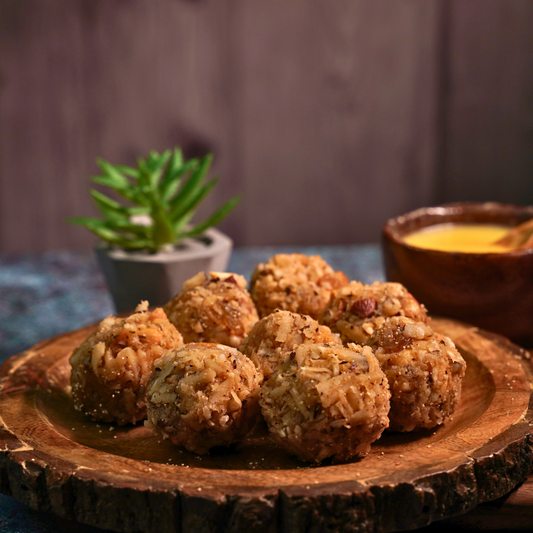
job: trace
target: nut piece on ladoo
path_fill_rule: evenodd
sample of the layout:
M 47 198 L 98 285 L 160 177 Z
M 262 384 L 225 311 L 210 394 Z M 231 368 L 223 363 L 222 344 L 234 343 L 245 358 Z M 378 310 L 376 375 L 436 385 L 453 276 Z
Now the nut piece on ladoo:
M 182 336 L 168 320 L 162 308 L 148 311 L 148 302 L 142 302 L 136 309 L 135 313 L 123 319 L 110 316 L 103 320 L 96 331 L 91 335 L 75 350 L 70 358 L 72 395 L 75 408 L 96 421 L 116 422 L 120 425 L 136 422 L 146 417 L 144 390 L 145 383 L 151 371 L 152 362 L 168 350 L 183 345 Z
M 248 356 L 261 371 L 267 380 L 278 365 L 295 349 L 301 344 L 320 343 L 342 344 L 338 335 L 332 333 L 327 326 L 320 325 L 317 321 L 306 315 L 278 310 L 255 323 L 240 349 L 242 353 Z
M 276 443 L 302 460 L 318 463 L 329 457 L 336 461 L 344 461 L 368 452 L 371 444 L 377 439 L 388 425 L 389 400 L 390 396 L 388 382 L 371 349 L 353 344 L 348 346 L 321 344 L 302 344 L 277 369 L 263 385 L 260 402 L 262 414 L 269 427 L 271 436 Z
M 335 291 L 330 301 L 319 318 L 320 323 L 329 326 L 333 332 L 339 333 L 343 342 L 365 343 L 375 330 L 388 318 L 395 316 L 403 316 L 424 322 L 428 321 L 427 312 L 424 306 L 417 301 L 402 284 L 391 282 L 375 282 L 369 286 L 353 280 L 350 284 Z
M 163 307 L 170 320 L 182 334 L 186 343 L 197 342 L 219 343 L 235 347 L 241 345 L 250 328 L 259 318 L 253 302 L 246 288 L 247 284 L 243 276 L 236 274 L 211 272 L 208 277 L 205 273 L 201 272 L 184 283 L 183 290 Z
M 155 433 L 171 440 L 175 444 L 199 454 L 206 454 L 212 447 L 230 444 L 245 435 L 254 425 L 259 412 L 258 399 L 262 377 L 251 361 L 236 349 L 228 346 L 206 343 L 190 343 L 169 352 L 155 362 L 146 386 L 146 395 L 148 411 L 145 425 Z
M 339 271 L 335 272 L 331 266 L 319 256 L 308 256 L 303 254 L 296 253 L 292 254 L 279 254 L 272 257 L 265 263 L 258 264 L 253 272 L 250 285 L 250 292 L 257 308 L 260 317 L 266 316 L 277 309 L 281 309 L 310 316 L 316 319 L 329 301 L 332 291 L 348 284 L 348 279 L 345 274 Z
M 432 331 L 430 327 L 424 323 L 414 321 L 405 317 L 395 317 L 388 320 L 379 327 L 368 341 L 389 381 L 391 393 L 390 429 L 397 431 L 410 431 L 420 428 L 432 428 L 442 423 L 454 412 L 460 397 L 462 380 L 466 371 L 466 364 L 463 358 L 449 338 Z

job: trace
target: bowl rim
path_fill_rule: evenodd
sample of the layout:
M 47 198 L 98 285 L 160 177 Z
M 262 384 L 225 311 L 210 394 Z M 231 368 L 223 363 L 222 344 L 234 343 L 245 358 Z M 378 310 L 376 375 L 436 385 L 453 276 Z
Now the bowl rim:
M 465 256 L 471 257 L 476 256 L 528 256 L 533 254 L 533 249 L 511 250 L 507 252 L 474 252 L 446 251 L 420 247 L 409 244 L 403 239 L 409 232 L 400 234 L 397 229 L 423 217 L 456 216 L 469 213 L 478 214 L 500 213 L 502 216 L 508 214 L 513 220 L 522 219 L 521 222 L 533 217 L 533 205 L 522 205 L 499 202 L 478 202 L 453 202 L 418 208 L 400 215 L 388 219 L 382 230 L 382 238 L 391 241 L 400 246 L 421 253 L 431 253 L 435 254 Z M 442 220 L 422 225 L 417 229 L 421 229 L 439 224 L 451 223 L 455 222 Z

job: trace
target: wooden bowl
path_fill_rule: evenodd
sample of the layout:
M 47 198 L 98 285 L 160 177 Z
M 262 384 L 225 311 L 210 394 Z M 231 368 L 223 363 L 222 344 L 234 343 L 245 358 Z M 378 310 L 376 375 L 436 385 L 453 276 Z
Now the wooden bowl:
M 503 335 L 523 346 L 533 346 L 533 250 L 523 250 L 504 253 L 474 253 L 446 252 L 419 248 L 405 244 L 404 237 L 413 232 L 432 225 L 444 223 L 487 223 L 516 225 L 533 217 L 533 206 L 523 206 L 495 203 L 455 203 L 434 207 L 422 208 L 389 220 L 383 228 L 383 248 L 386 273 L 388 280 L 402 283 L 431 313 L 452 317 Z

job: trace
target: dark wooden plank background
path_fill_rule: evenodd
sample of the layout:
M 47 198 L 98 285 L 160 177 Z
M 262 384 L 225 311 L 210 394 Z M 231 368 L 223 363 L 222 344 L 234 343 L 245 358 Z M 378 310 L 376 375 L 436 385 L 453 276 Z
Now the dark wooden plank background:
M 215 193 L 202 211 L 206 213 L 237 192 L 245 199 L 221 226 L 240 245 L 287 244 L 332 244 L 376 241 L 386 219 L 415 207 L 453 200 L 496 200 L 533 204 L 533 2 L 527 0 L 58 0 L 0 0 L 0 251 L 38 251 L 52 249 L 88 249 L 95 241 L 85 230 L 65 224 L 65 216 L 94 214 L 88 193 L 88 177 L 98 171 L 94 161 L 98 155 L 117 163 L 134 164 L 135 156 L 181 144 L 189 156 L 215 152 L 214 173 L 221 178 Z

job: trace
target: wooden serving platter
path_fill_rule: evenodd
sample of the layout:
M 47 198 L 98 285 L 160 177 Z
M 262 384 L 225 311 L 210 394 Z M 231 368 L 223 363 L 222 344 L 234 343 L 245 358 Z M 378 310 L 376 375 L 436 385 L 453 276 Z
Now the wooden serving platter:
M 524 351 L 500 337 L 454 321 L 434 317 L 433 328 L 453 338 L 468 364 L 460 405 L 454 416 L 438 429 L 411 434 L 387 434 L 377 441 L 367 457 L 347 463 L 312 466 L 299 462 L 271 443 L 264 427 L 259 427 L 247 440 L 231 448 L 200 457 L 158 439 L 142 425 L 126 427 L 91 422 L 73 409 L 69 393 L 69 353 L 93 330 L 93 326 L 56 337 L 6 361 L 0 370 L 0 491 L 36 509 L 88 524 L 117 531 L 200 532 L 239 531 L 270 532 L 358 531 L 391 532 L 421 527 L 434 521 L 465 513 L 479 504 L 499 498 L 525 479 L 532 467 L 532 435 L 531 373 Z

